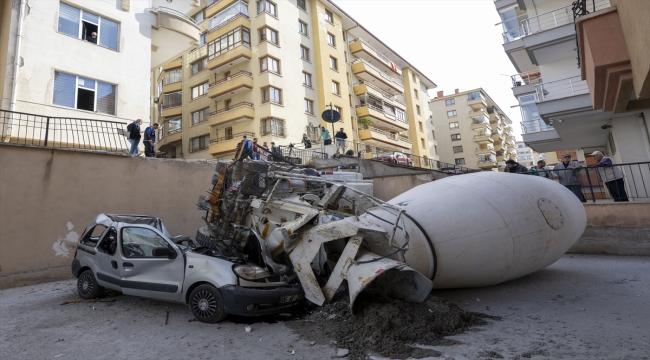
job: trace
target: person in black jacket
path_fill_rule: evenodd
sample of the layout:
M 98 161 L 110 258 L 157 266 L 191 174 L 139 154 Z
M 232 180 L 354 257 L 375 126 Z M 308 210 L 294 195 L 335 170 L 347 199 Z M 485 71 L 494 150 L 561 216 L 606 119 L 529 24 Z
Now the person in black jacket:
M 337 154 L 340 147 L 341 153 L 345 153 L 345 140 L 347 139 L 347 135 L 344 131 L 344 128 L 340 128 L 340 129 L 335 135 L 337 150 Z
M 524 173 L 524 174 L 528 172 L 528 169 L 524 166 L 518 163 L 511 159 L 509 159 L 506 163 L 507 169 L 505 170 L 506 172 L 515 173 Z
M 129 134 L 128 139 L 131 144 L 129 155 L 133 156 L 137 156 L 139 154 L 140 150 L 138 145 L 142 136 L 141 135 L 140 125 L 142 124 L 142 119 L 138 119 L 127 126 L 127 130 Z
M 151 126 L 146 128 L 144 133 L 144 137 L 145 155 L 147 157 L 155 157 L 155 147 L 156 135 L 156 131 L 159 127 L 159 124 L 155 123 Z

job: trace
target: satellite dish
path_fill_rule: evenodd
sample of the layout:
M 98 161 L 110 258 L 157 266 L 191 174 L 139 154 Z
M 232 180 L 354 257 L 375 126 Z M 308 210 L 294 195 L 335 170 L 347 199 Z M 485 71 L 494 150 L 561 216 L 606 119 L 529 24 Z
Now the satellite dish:
M 335 123 L 339 121 L 340 121 L 341 117 L 340 113 L 338 111 L 329 109 L 331 110 L 325 110 L 321 115 L 323 120 L 328 123 Z

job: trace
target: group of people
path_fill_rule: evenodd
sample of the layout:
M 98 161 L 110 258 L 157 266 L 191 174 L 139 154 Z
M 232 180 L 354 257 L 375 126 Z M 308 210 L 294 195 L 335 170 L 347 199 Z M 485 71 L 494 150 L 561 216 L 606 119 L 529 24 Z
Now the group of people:
M 263 151 L 266 155 L 266 160 L 272 161 L 282 156 L 280 147 L 274 142 L 271 142 L 270 148 L 267 142 L 265 142 L 261 145 L 258 144 L 258 138 L 253 138 L 253 140 L 248 139 L 246 135 L 244 135 L 241 142 L 236 146 L 243 146 L 243 151 L 242 151 L 240 159 L 249 158 L 252 160 L 261 160 L 262 154 Z
M 344 128 L 340 128 L 340 130 L 335 134 L 334 138 L 336 141 L 336 147 L 338 153 L 339 149 L 343 152 L 345 152 L 346 143 L 347 135 L 344 131 Z M 331 145 L 332 141 L 329 130 L 326 129 L 324 125 L 321 128 L 321 137 L 323 141 L 323 145 Z M 303 134 L 303 140 L 305 136 L 306 138 L 306 134 Z
M 561 156 L 561 161 L 551 170 L 546 170 L 546 164 L 545 160 L 538 160 L 537 165 L 529 169 L 522 165 L 511 159 L 505 162 L 507 167 L 506 172 L 514 173 L 527 174 L 544 177 L 550 179 L 557 179 L 559 183 L 567 188 L 579 198 L 581 202 L 586 202 L 586 198 L 582 192 L 582 183 L 580 173 L 582 166 L 579 162 L 571 159 L 571 155 L 567 153 Z M 629 201 L 625 188 L 624 176 L 621 170 L 615 166 L 611 158 L 607 157 L 600 151 L 596 151 L 590 154 L 598 162 L 593 166 L 597 168 L 597 173 L 600 181 L 604 183 L 615 202 L 625 201 Z
M 131 144 L 129 154 L 131 156 L 139 156 L 140 152 L 139 144 L 144 134 L 143 142 L 145 149 L 144 155 L 147 157 L 155 157 L 155 151 L 156 131 L 159 127 L 159 124 L 155 123 L 148 127 L 143 131 L 141 130 L 142 120 L 138 119 L 127 126 L 128 140 Z

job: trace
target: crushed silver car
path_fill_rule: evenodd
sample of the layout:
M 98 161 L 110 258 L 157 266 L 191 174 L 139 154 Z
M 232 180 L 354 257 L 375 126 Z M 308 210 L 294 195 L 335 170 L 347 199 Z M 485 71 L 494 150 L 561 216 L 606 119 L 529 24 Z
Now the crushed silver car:
M 191 238 L 181 236 L 171 237 L 161 219 L 149 216 L 133 215 L 114 215 L 100 214 L 85 230 L 80 239 L 72 265 L 72 273 L 77 279 L 78 294 L 83 299 L 92 299 L 100 296 L 104 288 L 120 291 L 125 294 L 183 303 L 187 303 L 192 314 L 199 321 L 213 323 L 220 321 L 228 314 L 245 315 L 265 315 L 283 311 L 301 302 L 304 298 L 303 290 L 298 283 L 290 281 L 286 275 L 273 275 L 254 263 L 247 262 L 241 257 L 227 257 L 212 249 L 194 247 Z

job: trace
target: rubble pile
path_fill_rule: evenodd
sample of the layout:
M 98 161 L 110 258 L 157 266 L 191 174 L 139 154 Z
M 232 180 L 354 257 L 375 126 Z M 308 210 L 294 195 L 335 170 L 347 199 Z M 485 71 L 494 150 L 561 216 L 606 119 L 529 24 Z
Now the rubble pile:
M 456 342 L 443 337 L 463 333 L 473 326 L 486 325 L 485 318 L 497 320 L 498 318 L 484 314 L 466 311 L 442 298 L 430 295 L 423 303 L 412 303 L 394 299 L 367 295 L 356 300 L 354 315 L 350 314 L 349 303 L 345 298 L 317 309 L 302 320 L 288 323 L 296 332 L 309 339 L 324 341 L 334 341 L 338 348 L 349 350 L 348 359 L 367 359 L 370 353 L 394 359 L 419 358 L 441 355 L 438 351 L 416 347 L 412 345 L 450 345 Z

